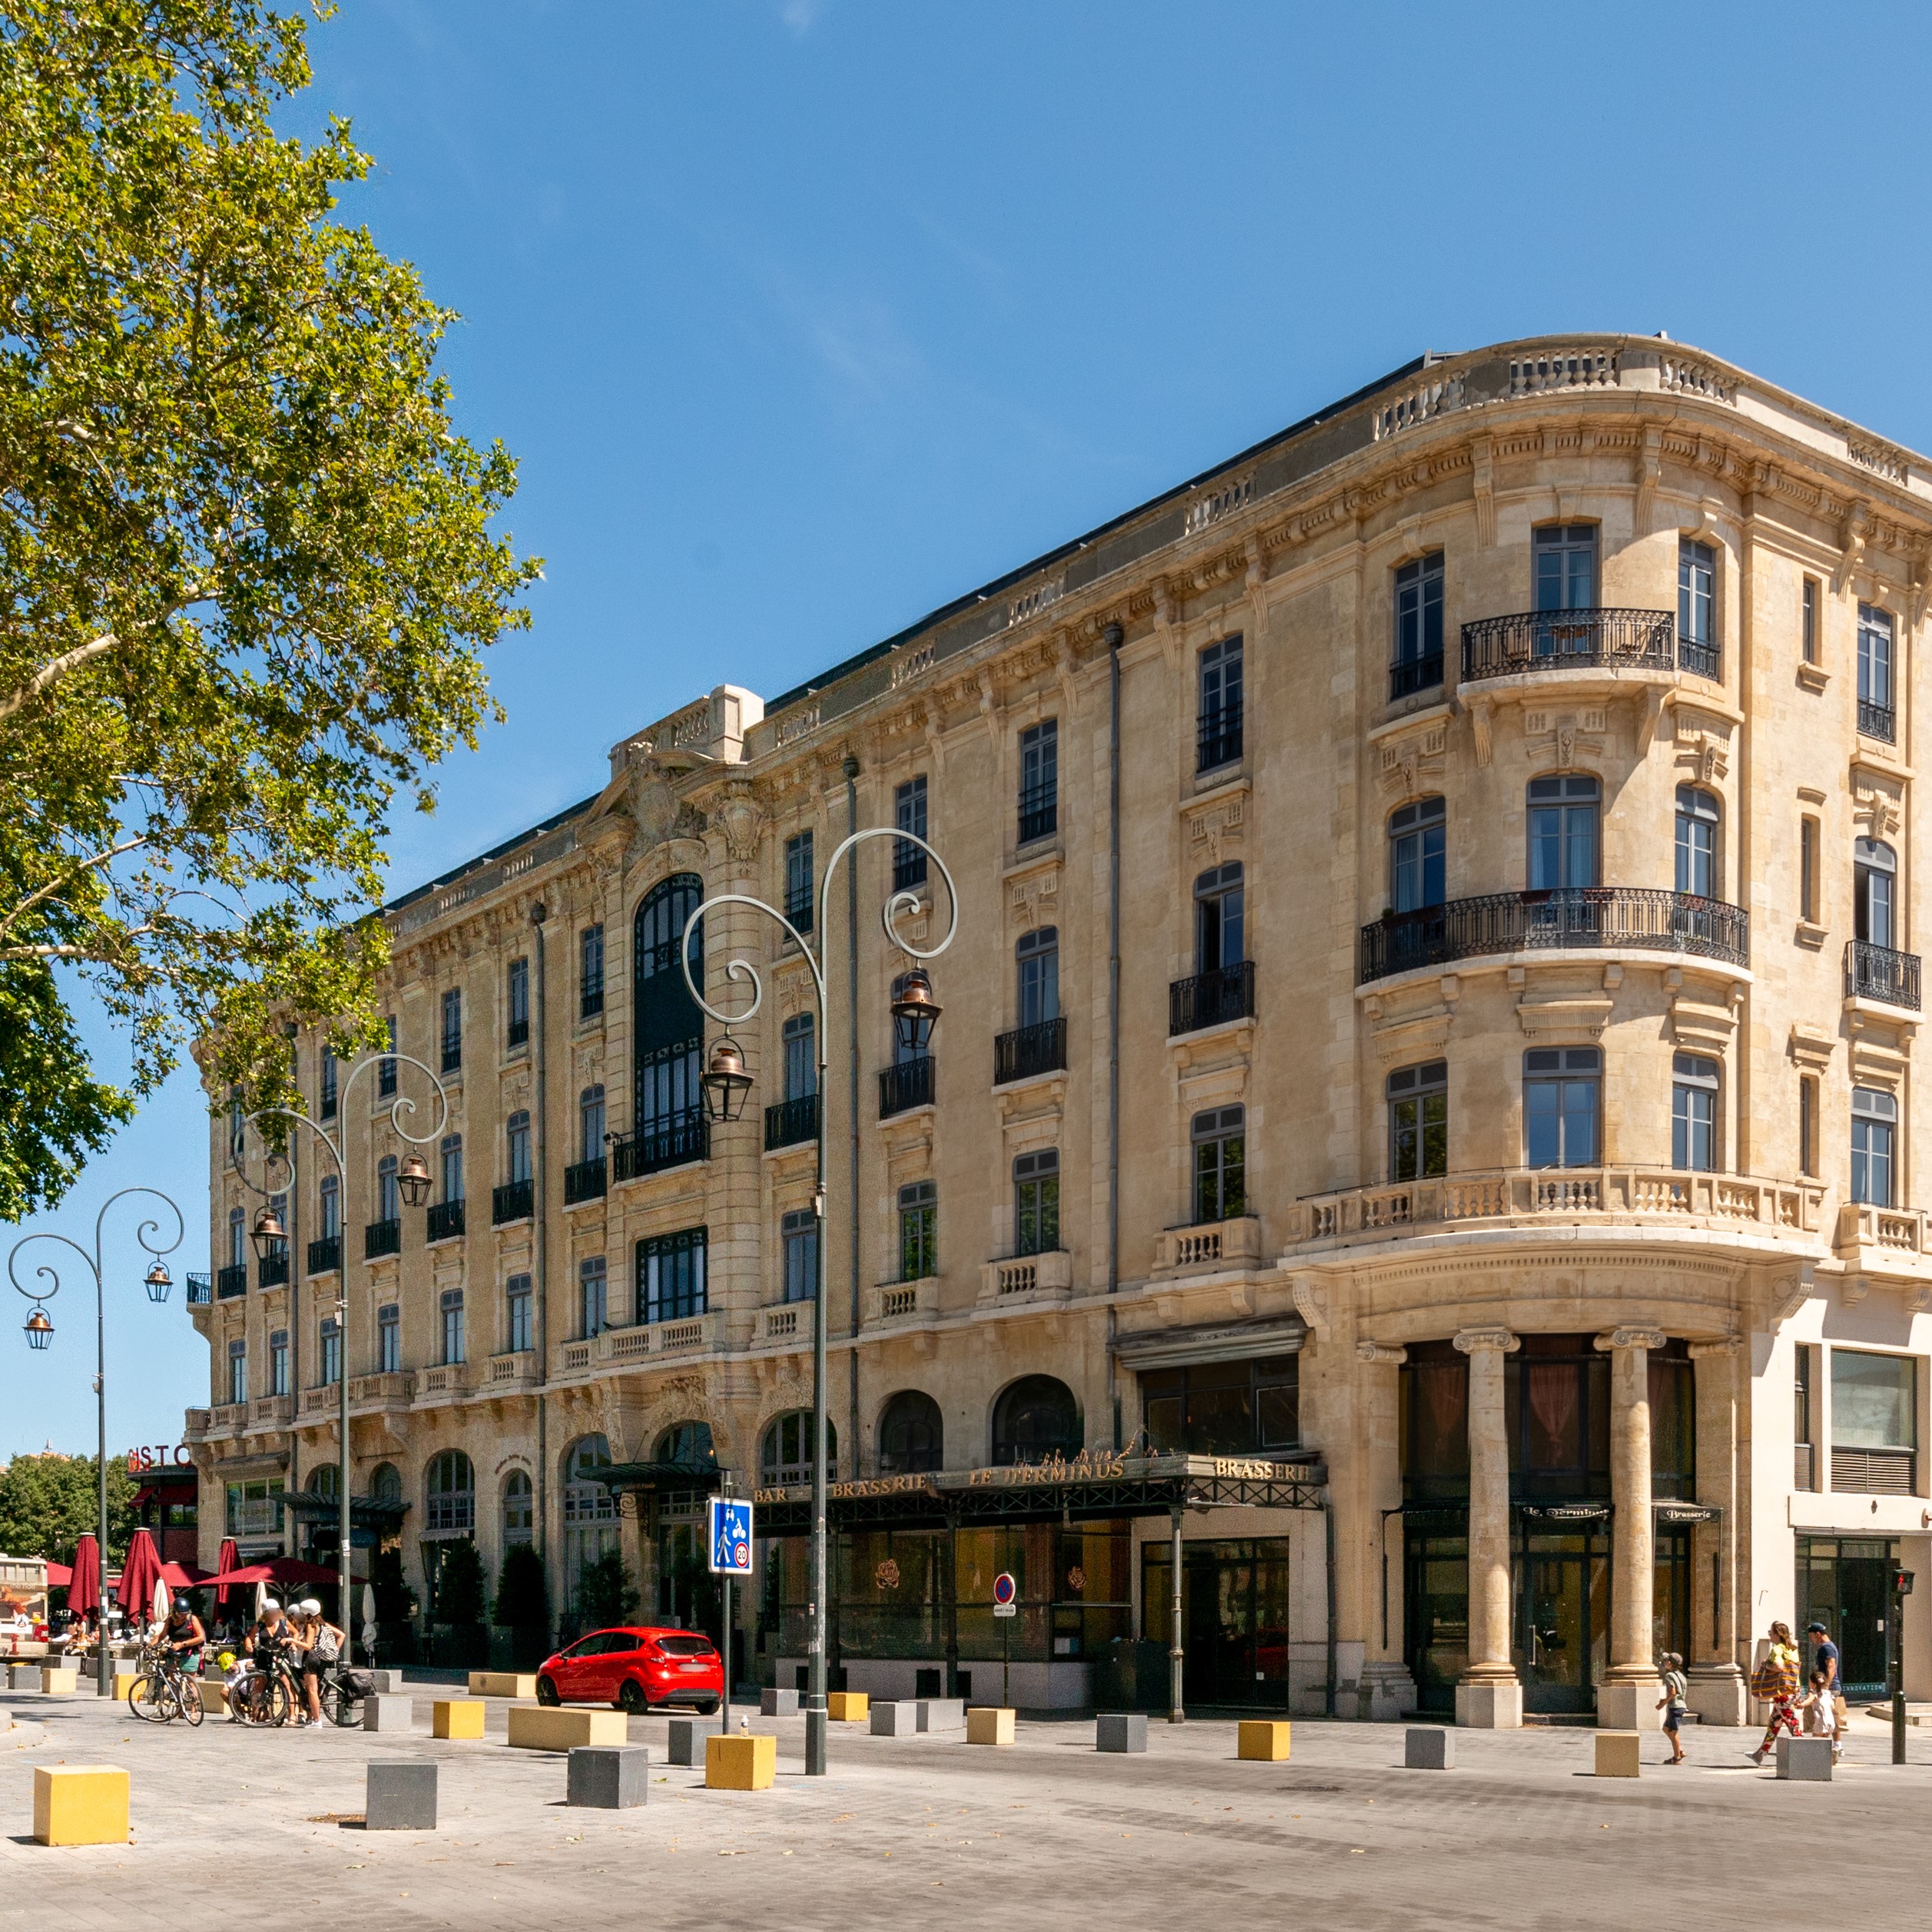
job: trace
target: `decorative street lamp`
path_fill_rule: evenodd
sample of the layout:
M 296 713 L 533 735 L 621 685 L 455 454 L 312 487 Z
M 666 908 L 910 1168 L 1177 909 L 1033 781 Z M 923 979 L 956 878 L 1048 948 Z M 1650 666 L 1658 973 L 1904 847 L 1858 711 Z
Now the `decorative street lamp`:
M 97 1217 L 91 1254 L 65 1235 L 48 1232 L 32 1232 L 15 1243 L 8 1255 L 7 1271 L 16 1290 L 35 1304 L 24 1328 L 31 1349 L 46 1350 L 55 1331 L 43 1304 L 59 1292 L 61 1285 L 57 1269 L 45 1263 L 34 1268 L 35 1278 L 51 1284 L 38 1292 L 23 1286 L 15 1268 L 22 1250 L 42 1241 L 68 1248 L 90 1271 L 97 1291 L 97 1372 L 93 1381 L 98 1408 L 98 1503 L 101 1597 L 97 1663 L 98 1695 L 105 1698 L 113 1695 L 112 1662 L 107 1635 L 105 1586 L 108 1544 L 108 1513 L 106 1447 L 104 1348 L 104 1281 L 102 1260 L 102 1229 L 108 1210 L 121 1198 L 144 1195 L 162 1202 L 176 1221 L 176 1234 L 171 1242 L 157 1247 L 150 1238 L 164 1224 L 154 1219 L 143 1220 L 137 1231 L 138 1242 L 154 1259 L 143 1281 L 150 1300 L 157 1305 L 164 1301 L 172 1281 L 160 1258 L 178 1248 L 185 1234 L 181 1210 L 168 1196 L 150 1188 L 138 1187 L 119 1190 L 104 1203 Z
M 353 1662 L 350 1410 L 348 1264 L 349 1192 L 345 1158 L 350 1092 L 358 1077 L 372 1066 L 406 1065 L 423 1072 L 436 1092 L 438 1117 L 426 1134 L 416 1136 L 403 1123 L 417 1111 L 415 1101 L 399 1093 L 389 1109 L 391 1125 L 398 1135 L 412 1145 L 397 1177 L 403 1201 L 413 1209 L 425 1205 L 432 1186 L 430 1172 L 417 1148 L 431 1144 L 442 1134 L 449 1117 L 448 1095 L 438 1076 L 423 1062 L 388 1048 L 355 1062 L 337 1087 L 337 1109 L 343 1142 L 340 1146 L 321 1125 L 296 1108 L 270 1108 L 248 1118 L 257 1123 L 270 1118 L 280 1118 L 307 1129 L 329 1154 L 338 1178 L 342 1228 L 337 1240 L 336 1268 L 340 1291 L 334 1307 L 339 1342 L 338 1614 L 343 1632 L 343 1665 Z M 252 1238 L 259 1255 L 265 1260 L 287 1245 L 288 1234 L 271 1201 L 256 1218 Z M 287 1155 L 269 1155 L 287 1165 Z M 237 1160 L 245 1185 L 253 1187 Z
M 691 974 L 690 939 L 713 907 L 744 905 L 776 920 L 794 942 L 810 970 L 817 1009 L 818 1107 L 814 1207 L 817 1231 L 813 1320 L 814 1390 L 806 1771 L 809 1775 L 825 1775 L 827 1725 L 827 1331 L 824 1288 L 824 1232 L 826 1218 L 824 1111 L 827 1008 L 826 960 L 780 910 L 747 894 L 727 893 L 707 900 L 689 916 L 680 937 L 680 958 L 688 987 L 702 1011 L 727 1029 L 753 1017 L 762 1003 L 764 986 L 755 966 L 741 956 L 728 960 L 725 976 L 752 986 L 751 1003 L 737 1014 L 726 1014 L 710 1005 Z M 947 949 L 956 933 L 958 903 L 955 884 L 939 854 L 921 837 L 892 827 L 871 827 L 853 832 L 833 852 L 825 867 L 817 933 L 829 931 L 830 885 L 842 859 L 867 839 L 891 838 L 926 853 L 946 881 L 949 903 L 947 928 L 936 945 L 922 949 L 894 931 L 894 920 L 921 910 L 921 896 L 910 890 L 896 890 L 880 910 L 886 941 L 913 961 L 891 1004 L 896 1037 L 903 1054 L 925 1054 L 940 1010 L 923 963 Z M 752 1085 L 739 1045 L 727 1030 L 714 1046 L 701 1083 L 709 1118 L 723 1122 L 740 1118 Z M 847 965 L 856 986 L 858 969 L 856 950 Z

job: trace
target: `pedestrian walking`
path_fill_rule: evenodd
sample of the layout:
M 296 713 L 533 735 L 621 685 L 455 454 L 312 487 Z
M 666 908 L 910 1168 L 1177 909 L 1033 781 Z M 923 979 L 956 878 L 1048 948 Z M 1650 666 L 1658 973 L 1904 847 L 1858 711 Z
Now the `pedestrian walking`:
M 1678 1653 L 1665 1652 L 1661 1661 L 1660 1678 L 1664 1694 L 1656 1707 L 1665 1712 L 1663 1728 L 1672 1753 L 1665 1762 L 1677 1765 L 1685 1761 L 1680 1727 L 1687 1712 L 1687 1681 L 1682 1672 L 1683 1659 Z
M 1813 1640 L 1812 1669 L 1824 1672 L 1828 1692 L 1834 1708 L 1837 1735 L 1841 1739 L 1848 1723 L 1849 1713 L 1844 1697 L 1841 1652 L 1823 1622 L 1814 1619 L 1807 1626 L 1806 1635 Z
M 1815 1669 L 1811 1674 L 1809 1690 L 1799 1705 L 1807 1734 L 1825 1737 L 1831 1740 L 1834 1763 L 1842 1756 L 1842 1734 L 1836 1706 L 1841 1701 L 1833 1697 L 1826 1672 Z
M 1771 1710 L 1765 1737 L 1760 1745 L 1748 1755 L 1760 1765 L 1771 1751 L 1781 1731 L 1795 1737 L 1801 1734 L 1794 1703 L 1799 1692 L 1798 1652 L 1788 1624 L 1778 1620 L 1770 1625 L 1767 1655 L 1753 1672 L 1751 1688 L 1754 1696 L 1770 1704 Z

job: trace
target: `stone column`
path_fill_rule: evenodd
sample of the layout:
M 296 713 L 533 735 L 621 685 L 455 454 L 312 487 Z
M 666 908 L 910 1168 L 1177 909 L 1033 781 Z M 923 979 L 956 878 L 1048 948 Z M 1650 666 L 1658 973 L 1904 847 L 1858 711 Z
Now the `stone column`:
M 1666 1341 L 1660 1331 L 1622 1326 L 1596 1337 L 1596 1346 L 1612 1355 L 1611 1480 L 1613 1506 L 1612 1606 L 1609 1665 L 1597 1696 L 1599 1726 L 1627 1730 L 1661 1728 L 1662 1715 L 1654 1708 L 1660 1695 L 1654 1647 L 1655 1540 L 1652 1517 L 1651 1422 L 1648 1388 L 1648 1352 Z
M 1508 1449 L 1505 1399 L 1504 1357 L 1519 1347 L 1519 1339 L 1504 1327 L 1466 1330 L 1454 1337 L 1454 1346 L 1469 1357 L 1468 1428 L 1470 1490 L 1468 1535 L 1469 1632 L 1467 1667 L 1456 1692 L 1458 1725 L 1475 1728 L 1519 1728 L 1522 1723 L 1523 1692 L 1513 1664 Z
M 1400 1507 L 1402 1498 L 1399 1425 L 1400 1368 L 1407 1355 L 1404 1349 L 1360 1339 L 1357 1344 L 1360 1425 L 1358 1440 L 1364 1478 L 1354 1499 L 1361 1520 L 1350 1540 L 1364 1549 L 1368 1560 L 1363 1566 L 1367 1618 L 1358 1715 L 1364 1719 L 1393 1722 L 1414 1712 L 1417 1692 L 1405 1661 L 1403 1544 Z
M 1738 1727 L 1748 1721 L 1747 1685 L 1738 1659 L 1739 1514 L 1742 1493 L 1738 1476 L 1737 1417 L 1743 1343 L 1736 1338 L 1691 1345 L 1695 1370 L 1697 1500 L 1717 1510 L 1715 1519 L 1697 1526 L 1692 1534 L 1692 1649 L 1688 1672 L 1690 1706 L 1704 1724 Z

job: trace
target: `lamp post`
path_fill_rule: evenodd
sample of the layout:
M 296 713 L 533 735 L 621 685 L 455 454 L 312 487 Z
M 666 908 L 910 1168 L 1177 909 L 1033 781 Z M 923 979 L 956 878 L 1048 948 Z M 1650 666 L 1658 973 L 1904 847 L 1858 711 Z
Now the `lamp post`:
M 15 1261 L 22 1251 L 37 1241 L 52 1242 L 71 1249 L 90 1271 L 97 1293 L 97 1370 L 94 1382 L 98 1410 L 98 1503 L 101 1599 L 97 1662 L 98 1695 L 107 1698 L 113 1695 L 112 1668 L 107 1637 L 106 1579 L 108 1545 L 108 1517 L 106 1451 L 104 1347 L 104 1288 L 101 1250 L 103 1224 L 108 1209 L 121 1198 L 144 1195 L 162 1202 L 175 1218 L 177 1231 L 172 1241 L 158 1248 L 149 1239 L 163 1224 L 153 1218 L 141 1221 L 136 1234 L 141 1247 L 154 1258 L 143 1281 L 151 1304 L 164 1303 L 173 1283 L 161 1258 L 179 1247 L 185 1233 L 180 1208 L 167 1195 L 147 1187 L 121 1189 L 104 1203 L 97 1217 L 91 1254 L 67 1236 L 48 1232 L 28 1234 L 15 1244 L 6 1261 L 8 1275 L 17 1291 L 35 1304 L 24 1327 L 30 1347 L 39 1352 L 48 1347 L 55 1330 L 44 1305 L 61 1290 L 58 1270 L 45 1263 L 34 1268 L 35 1278 L 51 1284 L 38 1291 L 22 1285 L 15 1271 Z
M 680 936 L 680 960 L 688 986 L 701 1010 L 728 1030 L 714 1048 L 701 1082 L 708 1114 L 718 1122 L 739 1118 L 753 1083 L 730 1026 L 751 1019 L 762 1005 L 764 986 L 755 966 L 741 956 L 727 962 L 726 977 L 752 986 L 751 1003 L 734 1016 L 710 1006 L 691 974 L 689 940 L 708 911 L 727 905 L 743 905 L 774 920 L 797 944 L 810 971 L 817 1006 L 817 1099 L 814 1211 L 816 1227 L 813 1335 L 814 1384 L 806 1770 L 808 1776 L 826 1774 L 827 1578 L 827 1332 L 824 1294 L 824 1238 L 826 1217 L 824 1138 L 827 1017 L 827 961 L 777 909 L 750 895 L 727 893 L 708 899 L 690 916 Z M 886 941 L 916 963 L 934 959 L 950 945 L 956 931 L 958 903 L 954 881 L 936 851 L 920 837 L 887 827 L 853 831 L 830 854 L 820 886 L 820 944 L 828 930 L 830 886 L 841 860 L 867 839 L 891 838 L 926 853 L 946 880 L 949 923 L 936 945 L 922 949 L 894 931 L 894 919 L 920 909 L 919 893 L 896 888 L 880 910 Z M 911 1053 L 924 1053 L 940 1010 L 923 964 L 913 966 L 891 1005 L 899 1044 Z M 856 947 L 847 963 L 854 989 L 858 981 Z
M 341 1210 L 336 1258 L 339 1293 L 335 1306 L 338 1344 L 338 1613 L 343 1619 L 344 1666 L 353 1662 L 354 1623 L 352 1602 L 349 1345 L 347 1270 L 350 1218 L 346 1152 L 350 1093 L 358 1077 L 373 1067 L 406 1064 L 423 1072 L 435 1091 L 438 1107 L 437 1119 L 424 1136 L 413 1135 L 403 1122 L 417 1111 L 415 1101 L 399 1092 L 389 1108 L 390 1124 L 399 1137 L 415 1148 L 430 1145 L 442 1134 L 449 1117 L 448 1095 L 437 1075 L 424 1063 L 398 1051 L 386 1050 L 356 1061 L 337 1088 L 337 1108 L 342 1145 L 307 1114 L 288 1108 L 269 1108 L 248 1117 L 254 1122 L 280 1118 L 308 1130 L 334 1162 Z M 402 1204 L 415 1209 L 426 1204 L 432 1179 L 421 1154 L 411 1152 L 403 1162 L 397 1177 Z M 251 1238 L 261 1258 L 267 1259 L 287 1237 L 270 1201 L 257 1216 Z M 292 1277 L 296 1258 L 290 1256 Z

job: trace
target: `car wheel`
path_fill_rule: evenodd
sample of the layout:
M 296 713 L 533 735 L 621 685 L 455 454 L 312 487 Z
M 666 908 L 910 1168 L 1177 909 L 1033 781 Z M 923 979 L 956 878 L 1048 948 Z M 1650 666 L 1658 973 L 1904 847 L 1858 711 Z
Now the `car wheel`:
M 635 1680 L 628 1679 L 621 1685 L 618 1703 L 618 1708 L 628 1714 L 634 1715 L 645 1714 L 649 1708 L 648 1698 L 642 1687 Z
M 558 1705 L 561 1701 L 557 1688 L 553 1680 L 546 1675 L 539 1678 L 537 1686 L 537 1701 L 540 1705 L 552 1707 Z
M 715 1714 L 720 1708 L 720 1700 L 715 1698 L 695 1699 L 694 1707 L 700 1715 L 708 1717 Z

